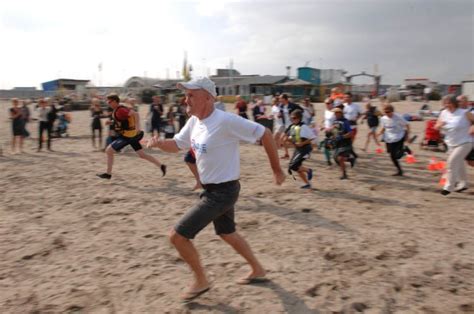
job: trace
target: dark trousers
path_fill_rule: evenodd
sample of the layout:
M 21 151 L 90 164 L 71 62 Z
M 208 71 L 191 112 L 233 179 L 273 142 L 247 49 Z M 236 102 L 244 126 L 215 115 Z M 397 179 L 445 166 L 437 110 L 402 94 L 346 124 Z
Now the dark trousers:
M 51 149 L 51 132 L 52 126 L 51 128 L 51 123 L 49 122 L 40 121 L 39 128 L 39 144 L 38 149 L 41 149 L 42 147 L 43 138 L 42 138 L 44 130 L 45 131 L 47 132 L 47 148 L 50 149 Z

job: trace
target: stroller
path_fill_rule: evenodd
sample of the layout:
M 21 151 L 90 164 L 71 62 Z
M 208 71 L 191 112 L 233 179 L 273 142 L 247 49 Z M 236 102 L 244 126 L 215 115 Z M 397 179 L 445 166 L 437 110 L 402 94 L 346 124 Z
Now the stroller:
M 425 135 L 423 140 L 421 141 L 420 146 L 421 149 L 426 149 L 435 151 L 446 152 L 448 148 L 443 139 L 443 135 L 437 130 L 434 127 L 436 123 L 436 120 L 428 120 L 426 123 Z

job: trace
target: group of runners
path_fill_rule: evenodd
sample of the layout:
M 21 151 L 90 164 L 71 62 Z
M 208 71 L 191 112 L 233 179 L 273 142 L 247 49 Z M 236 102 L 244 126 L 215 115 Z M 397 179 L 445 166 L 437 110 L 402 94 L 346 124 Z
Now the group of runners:
M 111 109 L 109 126 L 115 133 L 109 137 L 106 150 L 107 164 L 106 172 L 96 175 L 102 179 L 111 179 L 115 153 L 129 145 L 133 148 L 139 157 L 150 162 L 160 169 L 162 175 L 166 175 L 166 166 L 157 159 L 144 151 L 143 146 L 173 153 L 184 152 L 186 161 L 196 178 L 197 187 L 203 190 L 197 203 L 185 213 L 172 229 L 169 239 L 194 274 L 194 279 L 180 297 L 187 302 L 210 290 L 211 284 L 200 261 L 199 255 L 191 240 L 212 221 L 217 235 L 245 259 L 250 267 L 250 272 L 237 280 L 237 284 L 253 284 L 267 281 L 266 272 L 247 242 L 235 229 L 234 208 L 239 196 L 240 186 L 240 159 L 239 142 L 261 143 L 268 158 L 275 184 L 281 185 L 287 176 L 281 167 L 280 159 L 289 159 L 288 173 L 298 175 L 304 183 L 302 189 L 310 189 L 314 170 L 302 165 L 316 144 L 316 135 L 320 130 L 326 138 L 321 142 L 329 165 L 333 161 L 340 166 L 341 179 L 348 179 L 345 163 L 349 162 L 353 168 L 358 157 L 354 150 L 353 143 L 357 133 L 357 126 L 361 119 L 367 119 L 371 129 L 369 134 L 378 144 L 377 137 L 381 135 L 397 171 L 394 175 L 399 176 L 404 174 L 398 161 L 405 152 L 410 152 L 404 143 L 408 140 L 410 129 L 408 123 L 399 115 L 394 112 L 394 107 L 388 103 L 383 105 L 381 114 L 369 105 L 364 113 L 358 104 L 352 102 L 351 93 L 340 94 L 337 90 L 325 101 L 326 109 L 321 127 L 316 127 L 314 110 L 308 98 L 302 106 L 292 102 L 288 95 L 283 94 L 273 100 L 272 113 L 274 120 L 274 133 L 260 123 L 247 119 L 242 99 L 238 99 L 237 114 L 225 112 L 217 100 L 215 84 L 209 78 L 199 78 L 177 84 L 185 93 L 185 107 L 188 120 L 173 137 L 164 138 L 158 133 L 145 141 L 137 110 L 132 106 L 122 105 L 118 95 L 107 95 L 107 103 Z M 460 192 L 467 189 L 467 180 L 463 161 L 472 151 L 474 118 L 470 110 L 460 108 L 455 96 L 443 99 L 446 109 L 438 120 L 437 127 L 445 130 L 452 152 L 448 159 L 448 184 L 443 190 L 444 196 L 455 190 Z M 102 114 L 94 101 L 92 109 L 93 125 L 95 117 L 100 118 Z M 290 160 L 288 150 L 292 146 L 295 150 Z M 279 156 L 278 149 L 284 150 L 283 156 Z M 12 110 L 12 120 L 16 117 Z

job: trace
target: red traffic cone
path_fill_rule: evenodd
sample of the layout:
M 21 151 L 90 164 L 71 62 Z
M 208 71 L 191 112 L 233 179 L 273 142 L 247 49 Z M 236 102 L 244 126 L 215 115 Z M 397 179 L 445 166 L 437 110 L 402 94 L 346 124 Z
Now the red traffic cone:
M 412 164 L 417 162 L 415 158 L 412 154 L 410 154 L 406 156 L 406 161 L 408 164 Z
M 440 162 L 436 163 L 436 169 L 439 170 L 444 170 L 446 167 L 446 162 L 442 161 L 438 161 Z
M 433 171 L 437 170 L 437 165 L 436 165 L 437 163 L 436 158 L 432 157 L 427 167 L 428 170 Z

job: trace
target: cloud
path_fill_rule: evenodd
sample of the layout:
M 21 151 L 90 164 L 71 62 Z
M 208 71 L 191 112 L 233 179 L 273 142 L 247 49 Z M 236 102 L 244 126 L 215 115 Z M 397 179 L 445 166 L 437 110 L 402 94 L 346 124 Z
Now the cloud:
M 62 76 L 93 79 L 99 84 L 98 63 L 103 62 L 102 83 L 109 85 L 121 84 L 130 76 L 146 74 L 150 77 L 165 77 L 168 70 L 173 79 L 181 69 L 184 50 L 188 52 L 189 62 L 194 66 L 196 75 L 207 74 L 208 69 L 225 68 L 233 58 L 235 68 L 245 74 L 285 74 L 285 66 L 292 66 L 293 70 L 309 61 L 310 67 L 343 68 L 352 73 L 363 71 L 372 72 L 376 63 L 385 83 L 401 83 L 405 77 L 422 76 L 438 81 L 455 83 L 474 71 L 473 50 L 473 3 L 469 1 L 425 1 L 421 0 L 401 1 L 237 1 L 224 0 L 182 1 L 98 1 L 86 0 L 73 5 L 66 1 L 51 1 L 16 0 L 3 3 L 0 15 L 0 31 L 4 49 L 0 50 L 0 88 L 33 85 Z

